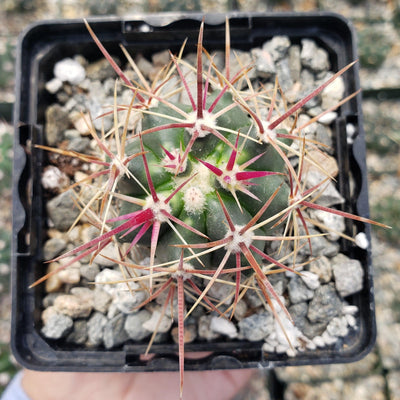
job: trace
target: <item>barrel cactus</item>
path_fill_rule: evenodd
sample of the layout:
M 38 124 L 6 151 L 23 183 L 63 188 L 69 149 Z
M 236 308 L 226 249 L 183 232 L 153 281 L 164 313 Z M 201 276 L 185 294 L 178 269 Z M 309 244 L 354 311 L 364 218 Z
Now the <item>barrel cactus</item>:
M 290 322 L 290 317 L 282 300 L 268 280 L 269 274 L 288 270 L 296 274 L 295 263 L 296 253 L 301 246 L 311 246 L 311 237 L 304 215 L 304 209 L 313 208 L 367 223 L 371 220 L 316 204 L 314 200 L 325 181 L 305 190 L 302 181 L 302 169 L 306 162 L 324 172 L 324 165 L 320 165 L 308 154 L 319 145 L 301 134 L 307 126 L 341 105 L 357 93 L 352 95 L 310 120 L 307 125 L 297 126 L 297 112 L 354 64 L 349 64 L 292 106 L 288 106 L 277 80 L 273 89 L 269 90 L 260 85 L 256 88 L 248 77 L 252 65 L 242 65 L 238 72 L 230 72 L 229 24 L 227 20 L 226 65 L 223 71 L 217 68 L 212 57 L 202 46 L 203 23 L 199 32 L 195 65 L 190 65 L 182 59 L 182 51 L 177 55 L 171 54 L 171 61 L 159 74 L 154 85 L 148 84 L 129 55 L 124 50 L 140 82 L 133 82 L 118 66 L 87 23 L 89 32 L 122 81 L 133 92 L 130 104 L 114 104 L 112 111 L 106 113 L 113 115 L 114 126 L 109 133 L 97 133 L 91 120 L 85 119 L 89 130 L 98 147 L 95 154 L 84 154 L 40 146 L 45 149 L 69 155 L 96 166 L 88 176 L 73 184 L 82 211 L 80 217 L 85 216 L 98 230 L 98 236 L 52 261 L 70 256 L 70 261 L 40 279 L 38 283 L 78 260 L 88 256 L 97 256 L 108 245 L 117 246 L 119 257 L 114 261 L 128 270 L 127 281 L 139 282 L 147 293 L 143 306 L 168 290 L 162 313 L 177 293 L 178 301 L 179 347 L 182 396 L 184 348 L 185 291 L 189 290 L 195 298 L 187 316 L 200 304 L 226 318 L 233 315 L 241 294 L 253 289 L 262 294 L 277 319 L 281 310 Z M 222 282 L 225 274 L 231 274 L 232 304 L 228 309 L 222 308 L 207 293 L 215 282 Z M 146 244 L 149 248 L 148 265 L 131 262 L 130 253 L 138 244 Z M 269 254 L 266 245 L 272 241 L 286 244 L 292 264 L 283 261 L 279 255 Z M 187 103 L 175 102 L 173 94 L 178 92 L 186 96 Z M 168 85 L 174 74 L 180 84 L 171 89 Z M 203 277 L 207 283 L 201 288 L 193 277 Z M 91 196 L 82 194 L 89 187 Z M 326 181 L 331 178 L 326 171 Z

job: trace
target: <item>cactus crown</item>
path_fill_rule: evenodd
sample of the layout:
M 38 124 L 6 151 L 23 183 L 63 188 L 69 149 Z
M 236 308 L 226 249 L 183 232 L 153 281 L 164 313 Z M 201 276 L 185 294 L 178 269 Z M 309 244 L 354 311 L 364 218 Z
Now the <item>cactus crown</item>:
M 325 182 L 305 190 L 302 180 L 304 163 L 317 164 L 310 155 L 312 151 L 319 151 L 316 143 L 303 135 L 303 130 L 327 112 L 332 111 L 356 94 L 350 96 L 314 118 L 302 127 L 297 125 L 297 112 L 355 63 L 346 66 L 301 100 L 288 107 L 277 80 L 272 90 L 254 86 L 248 77 L 252 65 L 243 65 L 234 75 L 230 70 L 230 52 L 229 34 L 226 46 L 226 64 L 224 72 L 218 69 L 212 57 L 202 46 L 204 24 L 200 27 L 195 65 L 188 65 L 182 58 L 183 49 L 178 55 L 171 55 L 171 61 L 158 75 L 152 86 L 138 73 L 139 83 L 132 82 L 117 65 L 87 23 L 90 34 L 122 80 L 132 91 L 132 101 L 128 104 L 113 104 L 114 127 L 108 132 L 97 133 L 91 120 L 86 120 L 90 133 L 98 146 L 97 154 L 88 155 L 43 147 L 48 150 L 61 152 L 97 166 L 81 181 L 71 186 L 83 190 L 86 186 L 96 193 L 83 202 L 81 192 L 77 194 L 82 210 L 80 217 L 85 215 L 99 231 L 99 236 L 55 259 L 71 256 L 71 263 L 64 263 L 61 269 L 88 255 L 96 256 L 110 243 L 118 247 L 119 257 L 115 262 L 130 270 L 149 271 L 145 288 L 148 297 L 140 306 L 147 304 L 168 289 L 163 311 L 178 294 L 179 346 L 182 394 L 184 347 L 183 327 L 184 319 L 184 292 L 189 291 L 196 298 L 188 314 L 201 304 L 225 317 L 226 313 L 234 314 L 238 301 L 251 285 L 262 294 L 279 322 L 278 309 L 290 318 L 285 306 L 268 279 L 268 274 L 283 271 L 298 273 L 293 265 L 289 265 L 277 256 L 269 254 L 265 245 L 274 241 L 289 248 L 294 261 L 298 249 L 305 245 L 312 246 L 304 209 L 312 208 L 368 223 L 373 221 L 316 204 L 314 199 Z M 223 281 L 224 274 L 233 275 L 232 290 L 233 304 L 223 312 L 207 294 L 214 283 Z M 147 266 L 134 265 L 129 257 L 130 251 L 139 243 L 149 245 L 149 262 Z M 207 286 L 199 288 L 192 276 L 208 278 Z M 186 104 L 174 101 L 174 93 L 186 97 Z M 136 65 L 124 49 L 134 70 L 138 72 Z M 130 279 L 145 282 L 141 272 L 138 277 Z M 58 271 L 54 271 L 35 283 L 41 282 Z M 264 264 L 271 264 L 273 268 L 265 269 Z M 172 76 L 177 83 L 171 88 Z M 324 171 L 323 165 L 316 165 L 320 171 Z M 209 65 L 204 68 L 204 57 Z

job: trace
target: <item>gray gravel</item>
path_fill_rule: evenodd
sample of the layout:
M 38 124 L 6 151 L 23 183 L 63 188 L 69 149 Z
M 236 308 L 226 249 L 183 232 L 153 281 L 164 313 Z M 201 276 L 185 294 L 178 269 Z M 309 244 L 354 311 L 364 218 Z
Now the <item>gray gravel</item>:
M 43 335 L 51 339 L 59 339 L 65 337 L 73 327 L 73 322 L 72 318 L 64 314 L 56 313 L 52 314 L 44 325 L 41 331 Z
M 263 313 L 258 313 L 243 319 L 238 324 L 241 336 L 250 341 L 257 341 L 265 339 L 268 335 L 272 333 L 273 327 L 273 316 L 268 312 L 261 312 Z

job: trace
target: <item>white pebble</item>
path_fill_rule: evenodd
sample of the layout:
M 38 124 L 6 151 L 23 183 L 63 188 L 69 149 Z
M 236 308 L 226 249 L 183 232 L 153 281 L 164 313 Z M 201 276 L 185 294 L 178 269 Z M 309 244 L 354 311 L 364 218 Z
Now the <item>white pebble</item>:
M 318 121 L 319 122 L 324 125 L 330 125 L 337 117 L 337 113 L 335 112 L 328 112 L 319 118 Z
M 162 316 L 161 312 L 158 310 L 154 310 L 154 311 L 149 319 L 142 324 L 142 327 L 151 332 L 157 331 L 159 333 L 163 333 L 167 332 L 171 328 L 173 321 L 173 320 L 165 315 Z
M 346 315 L 355 315 L 359 310 L 357 306 L 353 305 L 344 305 L 342 309 L 342 313 Z
M 326 345 L 331 345 L 335 343 L 336 343 L 338 338 L 329 334 L 328 331 L 324 331 L 322 335 L 323 340 Z
M 106 267 L 110 267 L 114 265 L 115 263 L 116 262 L 112 260 L 118 260 L 119 254 L 115 244 L 111 243 L 104 248 L 103 248 L 101 252 L 94 258 L 93 262 L 100 266 Z
M 325 346 L 325 342 L 323 338 L 322 337 L 322 336 L 317 335 L 319 336 L 315 336 L 312 340 L 312 341 L 316 346 L 321 348 Z
M 317 346 L 313 341 L 309 341 L 306 346 L 307 349 L 312 351 L 316 350 Z
M 273 343 L 276 344 L 278 343 L 277 338 L 277 334 L 275 330 L 268 336 L 268 338 L 267 339 L 269 343 Z
M 115 303 L 111 303 L 108 308 L 107 313 L 107 319 L 111 319 L 118 315 L 120 312 L 120 311 Z
M 353 145 L 355 135 L 356 133 L 356 128 L 353 124 L 349 123 L 346 126 L 347 143 L 351 145 L 352 143 Z
M 111 296 L 114 297 L 118 291 L 117 284 L 124 280 L 123 274 L 119 271 L 114 270 L 105 268 L 96 276 L 95 281 L 98 285 L 100 287 L 105 291 Z
M 289 347 L 286 351 L 287 356 L 290 357 L 295 357 L 297 354 L 297 350 L 293 348 Z
M 320 288 L 320 283 L 318 275 L 309 271 L 303 271 L 300 276 L 301 276 L 301 278 L 308 288 L 312 290 L 316 290 L 319 286 Z
M 234 324 L 230 321 L 220 317 L 213 316 L 211 320 L 210 327 L 210 329 L 214 332 L 227 336 L 232 339 L 237 337 L 238 333 L 236 328 Z
M 346 321 L 349 326 L 353 328 L 357 325 L 357 321 L 355 317 L 352 315 L 347 314 L 347 315 L 343 316 L 346 318 Z
M 348 333 L 349 332 L 347 320 L 345 316 L 340 316 L 342 317 L 336 317 L 331 320 L 326 329 L 326 331 L 330 336 L 335 337 L 345 337 Z
M 292 278 L 296 276 L 297 275 L 296 273 L 291 271 L 285 270 L 285 276 L 288 278 Z M 305 268 L 301 265 L 296 265 L 295 270 L 297 272 L 302 272 L 304 269 Z
M 355 237 L 355 242 L 357 246 L 364 250 L 368 248 L 369 246 L 369 241 L 365 233 L 363 232 L 359 232 Z
M 41 181 L 44 188 L 50 190 L 58 190 L 67 187 L 69 183 L 69 179 L 65 173 L 55 166 L 49 166 L 44 169 Z
M 59 92 L 57 91 L 61 89 L 63 83 L 61 82 L 63 81 L 57 78 L 54 78 L 52 79 L 46 83 L 45 87 L 48 92 L 52 94 Z
M 74 257 L 66 257 L 58 261 L 59 265 L 62 266 L 68 265 L 67 267 L 59 272 L 58 271 L 58 276 L 61 281 L 65 283 L 72 284 L 78 283 L 80 280 L 80 271 L 81 263 L 78 261 L 72 262 L 74 259 Z
M 78 84 L 84 80 L 86 75 L 85 70 L 78 62 L 70 58 L 65 58 L 55 64 L 54 69 L 54 76 L 63 82 L 67 81 L 74 85 Z
M 265 342 L 262 347 L 262 351 L 264 352 L 271 353 L 275 352 L 275 346 L 270 344 L 271 343 Z
M 64 283 L 70 284 L 74 284 L 79 283 L 80 279 L 80 272 L 79 268 L 77 268 L 73 267 L 73 268 L 70 267 L 66 269 L 59 272 L 58 275 L 59 279 Z
M 288 345 L 280 344 L 278 345 L 277 345 L 275 349 L 276 353 L 280 354 L 285 353 L 288 351 L 289 347 Z

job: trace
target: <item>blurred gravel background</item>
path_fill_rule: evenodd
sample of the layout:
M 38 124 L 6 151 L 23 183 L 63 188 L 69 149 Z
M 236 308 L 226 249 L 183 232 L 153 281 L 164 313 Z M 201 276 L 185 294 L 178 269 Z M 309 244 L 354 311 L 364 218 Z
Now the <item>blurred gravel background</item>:
M 373 230 L 373 250 L 375 281 L 376 314 L 378 329 L 377 343 L 373 351 L 361 361 L 345 365 L 315 366 L 280 368 L 273 371 L 259 372 L 246 392 L 238 395 L 234 400 L 339 400 L 343 399 L 378 400 L 400 400 L 400 271 L 400 138 L 400 0 L 302 0 L 296 1 L 266 0 L 125 0 L 114 2 L 103 0 L 0 0 L 0 394 L 18 368 L 9 351 L 10 299 L 8 279 L 10 270 L 11 204 L 12 127 L 11 122 L 12 106 L 14 99 L 14 52 L 18 34 L 32 22 L 42 19 L 67 18 L 80 18 L 92 15 L 106 15 L 110 14 L 133 16 L 137 13 L 167 11 L 189 11 L 222 12 L 231 10 L 250 11 L 330 11 L 340 13 L 352 21 L 358 33 L 365 128 L 367 136 L 371 216 L 375 219 L 393 226 L 391 231 Z

